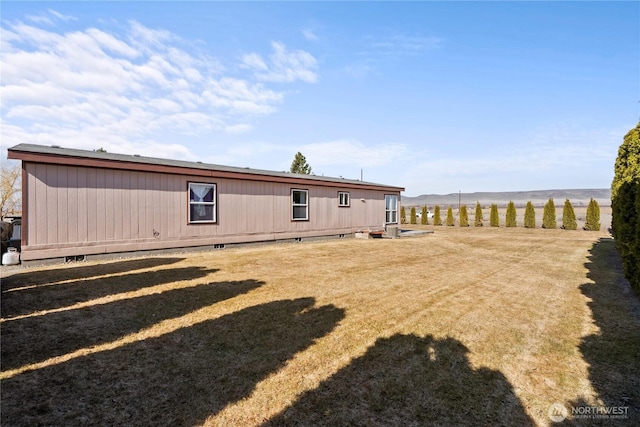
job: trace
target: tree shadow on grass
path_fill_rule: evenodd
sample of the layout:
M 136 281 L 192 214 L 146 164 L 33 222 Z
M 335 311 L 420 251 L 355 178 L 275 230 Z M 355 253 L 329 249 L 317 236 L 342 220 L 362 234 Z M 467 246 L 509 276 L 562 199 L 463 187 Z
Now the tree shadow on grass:
M 589 379 L 603 406 L 596 411 L 602 411 L 597 414 L 588 413 L 593 405 L 581 399 L 569 402 L 566 406 L 570 416 L 564 423 L 582 425 L 625 425 L 636 426 L 640 425 L 640 302 L 624 277 L 621 260 L 616 251 L 614 239 L 603 238 L 594 244 L 590 251 L 589 262 L 585 264 L 588 270 L 587 276 L 592 282 L 581 285 L 582 293 L 592 301 L 588 303 L 595 325 L 599 328 L 599 332 L 583 338 L 579 347 L 584 359 L 589 365 Z M 578 411 L 577 416 L 571 416 L 572 410 Z
M 119 261 L 85 265 L 73 264 L 71 267 L 42 269 L 33 270 L 29 269 L 11 274 L 2 280 L 1 288 L 3 293 L 10 290 L 26 286 L 36 286 L 63 281 L 76 280 L 99 275 L 107 275 L 128 272 L 136 270 L 158 267 L 176 263 L 186 258 L 168 257 L 154 257 L 150 258 L 131 259 Z
M 247 308 L 225 316 L 189 326 L 165 335 L 25 373 L 2 381 L 2 425 L 20 426 L 43 425 L 192 425 L 202 423 L 209 416 L 217 413 L 228 404 L 249 396 L 257 383 L 278 370 L 294 355 L 310 346 L 315 340 L 329 333 L 344 317 L 344 310 L 331 305 L 316 307 L 313 297 L 271 302 Z
M 529 426 L 534 425 L 506 378 L 499 372 L 487 368 L 473 369 L 467 357 L 468 349 L 454 338 L 436 339 L 430 336 L 423 337 L 397 334 L 389 338 L 381 338 L 362 356 L 324 382 L 316 389 L 306 393 L 290 407 L 267 422 L 262 426 L 409 426 L 500 425 Z
M 55 356 L 61 356 L 79 349 L 110 342 L 153 325 L 163 320 L 179 317 L 193 311 L 256 289 L 264 283 L 256 280 L 208 283 L 186 288 L 176 289 L 146 296 L 115 301 L 107 304 L 95 305 L 79 309 L 69 310 L 3 322 L 1 332 L 2 344 L 1 348 L 2 370 L 6 371 L 37 362 L 41 362 Z
M 71 282 L 54 284 L 49 286 L 41 286 L 15 291 L 5 291 L 2 295 L 2 319 L 33 313 L 40 311 L 60 308 L 110 295 L 129 292 L 162 284 L 204 277 L 219 270 L 215 269 L 207 269 L 203 267 L 183 267 L 133 273 L 128 273 L 115 276 L 75 280 Z M 69 277 L 75 277 L 79 274 L 73 271 Z M 62 281 L 65 276 L 56 276 Z

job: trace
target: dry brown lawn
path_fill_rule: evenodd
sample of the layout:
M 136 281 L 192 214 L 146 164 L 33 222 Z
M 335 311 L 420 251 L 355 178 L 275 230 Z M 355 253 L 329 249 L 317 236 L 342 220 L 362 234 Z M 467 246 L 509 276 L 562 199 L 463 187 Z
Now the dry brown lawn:
M 402 239 L 348 239 L 235 248 L 217 251 L 2 271 L 2 323 L 1 422 L 3 426 L 60 425 L 330 425 L 395 426 L 428 425 L 550 425 L 547 409 L 556 401 L 570 407 L 627 407 L 627 418 L 620 420 L 569 419 L 574 424 L 637 425 L 640 421 L 640 304 L 622 277 L 612 240 L 606 232 L 414 226 L 436 230 L 434 234 Z

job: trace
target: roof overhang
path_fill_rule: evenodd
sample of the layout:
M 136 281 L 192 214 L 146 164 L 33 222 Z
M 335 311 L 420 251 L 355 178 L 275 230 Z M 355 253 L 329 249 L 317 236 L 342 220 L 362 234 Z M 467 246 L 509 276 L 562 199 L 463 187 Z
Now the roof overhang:
M 21 144 L 8 149 L 8 158 L 26 162 L 109 169 L 175 174 L 212 178 L 224 178 L 257 181 L 288 183 L 294 185 L 315 185 L 331 187 L 348 188 L 395 192 L 402 192 L 405 188 L 355 180 L 309 175 L 295 174 L 255 169 L 234 167 L 176 160 L 172 160 L 131 155 L 109 153 L 93 151 L 44 146 L 32 144 Z

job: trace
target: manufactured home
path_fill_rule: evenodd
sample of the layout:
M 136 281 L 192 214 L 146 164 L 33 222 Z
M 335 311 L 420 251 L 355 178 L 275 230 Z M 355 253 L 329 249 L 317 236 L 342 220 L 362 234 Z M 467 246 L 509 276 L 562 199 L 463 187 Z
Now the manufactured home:
M 174 160 L 27 144 L 21 144 L 7 150 L 9 159 L 22 160 L 22 261 L 27 262 L 50 259 L 81 259 L 85 256 L 197 247 L 221 248 L 229 244 L 346 236 L 364 229 L 380 229 L 383 225 L 398 224 L 402 188 L 354 180 L 278 172 Z

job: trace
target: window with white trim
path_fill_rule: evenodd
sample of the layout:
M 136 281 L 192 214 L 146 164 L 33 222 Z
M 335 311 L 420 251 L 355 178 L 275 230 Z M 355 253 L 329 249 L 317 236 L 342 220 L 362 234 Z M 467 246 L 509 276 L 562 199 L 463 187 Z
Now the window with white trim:
M 292 220 L 296 221 L 309 219 L 308 210 L 309 206 L 308 195 L 308 190 L 291 189 L 292 211 Z
M 349 207 L 350 205 L 350 196 L 349 192 L 338 192 L 339 206 L 340 207 Z
M 189 223 L 211 223 L 216 221 L 216 185 L 209 183 L 188 183 L 189 195 Z
M 385 195 L 385 223 L 397 223 L 397 215 L 398 195 Z

